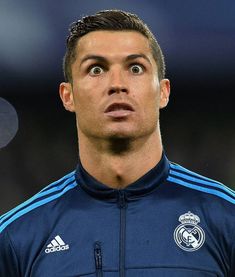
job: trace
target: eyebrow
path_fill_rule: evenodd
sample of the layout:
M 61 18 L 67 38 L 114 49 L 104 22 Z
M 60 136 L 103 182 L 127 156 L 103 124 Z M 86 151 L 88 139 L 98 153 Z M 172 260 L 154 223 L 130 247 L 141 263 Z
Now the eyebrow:
M 130 54 L 132 55 L 128 55 L 126 58 L 126 61 L 134 60 L 139 58 L 143 58 L 144 59 L 149 63 L 151 64 L 151 62 L 149 58 L 144 54 Z
M 105 57 L 97 55 L 89 55 L 85 56 L 81 61 L 80 64 L 81 65 L 88 60 L 94 60 L 98 61 L 102 63 L 108 63 L 108 61 Z M 128 55 L 125 59 L 125 61 L 129 61 L 134 60 L 139 58 L 143 58 L 144 59 L 149 63 L 151 64 L 151 62 L 149 58 L 144 54 L 130 54 L 132 55 Z
M 105 57 L 97 55 L 89 55 L 85 56 L 81 61 L 80 64 L 81 66 L 85 61 L 90 60 L 96 60 L 100 62 L 104 62 L 103 63 L 107 62 L 107 59 Z

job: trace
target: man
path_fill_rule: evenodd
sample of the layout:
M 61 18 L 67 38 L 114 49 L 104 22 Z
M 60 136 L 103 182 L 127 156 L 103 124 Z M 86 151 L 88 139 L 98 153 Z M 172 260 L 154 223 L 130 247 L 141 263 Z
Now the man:
M 165 66 L 161 50 L 153 35 L 144 23 L 135 15 L 120 11 L 100 11 L 93 16 L 88 16 L 73 24 L 67 42 L 67 50 L 64 60 L 65 81 L 60 86 L 60 96 L 66 109 L 76 114 L 79 149 L 79 162 L 76 170 L 50 185 L 27 201 L 1 217 L 0 238 L 0 276 L 7 276 L 131 276 L 209 276 L 235 276 L 235 212 L 234 208 L 235 198 L 234 192 L 217 182 L 199 175 L 168 161 L 163 151 L 159 126 L 159 110 L 167 105 L 170 92 L 170 81 L 164 78 Z

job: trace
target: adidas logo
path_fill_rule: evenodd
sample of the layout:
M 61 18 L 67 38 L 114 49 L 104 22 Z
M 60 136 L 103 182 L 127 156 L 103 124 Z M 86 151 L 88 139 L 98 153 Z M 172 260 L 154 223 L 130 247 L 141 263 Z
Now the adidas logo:
M 52 252 L 68 250 L 69 249 L 69 245 L 64 243 L 64 242 L 58 234 L 51 242 L 52 243 L 48 244 L 46 250 L 45 248 L 45 253 L 52 253 Z

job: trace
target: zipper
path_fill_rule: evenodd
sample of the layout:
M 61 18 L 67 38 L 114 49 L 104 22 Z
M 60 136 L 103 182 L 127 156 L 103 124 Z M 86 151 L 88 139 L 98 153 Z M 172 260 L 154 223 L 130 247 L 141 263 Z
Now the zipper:
M 125 249 L 126 231 L 126 210 L 127 204 L 126 199 L 125 192 L 121 190 L 119 190 L 119 193 L 118 197 L 119 197 L 118 201 L 118 205 L 120 209 L 120 242 L 119 261 L 119 271 L 120 277 L 125 277 Z
M 100 242 L 95 242 L 94 249 L 94 254 L 96 270 L 96 277 L 103 277 L 102 264 L 102 257 L 101 246 Z

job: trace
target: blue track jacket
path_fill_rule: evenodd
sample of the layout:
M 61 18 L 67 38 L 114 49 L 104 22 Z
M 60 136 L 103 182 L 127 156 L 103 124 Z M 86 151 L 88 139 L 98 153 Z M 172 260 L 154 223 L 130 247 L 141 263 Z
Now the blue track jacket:
M 235 196 L 234 192 L 220 183 L 194 173 L 178 165 L 169 162 L 163 153 L 161 161 L 151 170 L 138 180 L 123 190 L 112 189 L 100 183 L 87 173 L 79 163 L 77 170 L 56 181 L 22 204 L 0 217 L 0 277 L 76 277 L 80 276 L 93 277 L 148 277 L 152 276 L 165 277 L 235 277 Z

